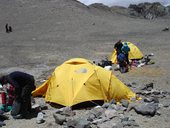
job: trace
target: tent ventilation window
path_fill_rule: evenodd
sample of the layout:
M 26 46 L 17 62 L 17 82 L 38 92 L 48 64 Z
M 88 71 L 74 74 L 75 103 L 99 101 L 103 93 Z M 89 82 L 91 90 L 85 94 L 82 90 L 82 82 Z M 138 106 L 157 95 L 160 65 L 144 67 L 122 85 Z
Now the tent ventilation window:
M 72 61 L 74 62 L 69 62 L 66 64 L 78 65 L 82 64 L 86 64 L 86 62 L 78 62 Z

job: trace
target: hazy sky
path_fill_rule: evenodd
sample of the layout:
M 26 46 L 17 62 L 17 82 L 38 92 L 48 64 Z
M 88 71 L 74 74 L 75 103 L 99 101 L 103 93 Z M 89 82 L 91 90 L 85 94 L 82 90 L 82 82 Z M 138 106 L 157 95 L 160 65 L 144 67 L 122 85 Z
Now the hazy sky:
M 170 0 L 77 0 L 87 5 L 94 3 L 102 3 L 109 6 L 116 5 L 122 6 L 126 6 L 126 7 L 130 5 L 128 4 L 136 4 L 144 2 L 159 2 L 164 5 L 169 4 L 170 4 Z

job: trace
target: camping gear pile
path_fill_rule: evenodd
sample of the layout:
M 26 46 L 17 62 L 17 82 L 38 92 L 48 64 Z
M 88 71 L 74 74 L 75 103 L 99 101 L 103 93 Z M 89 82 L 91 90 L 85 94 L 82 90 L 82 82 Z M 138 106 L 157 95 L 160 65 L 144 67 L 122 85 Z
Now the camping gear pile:
M 112 66 L 112 61 L 108 61 L 110 60 L 107 58 L 103 59 L 102 58 L 101 62 L 100 62 L 96 65 L 103 67 L 103 68 L 107 66 Z
M 112 61 L 111 61 L 106 57 L 107 58 L 103 59 L 98 63 L 97 64 L 97 65 L 106 69 L 107 70 L 112 71 Z M 96 64 L 94 60 L 93 62 L 95 64 Z
M 151 60 L 150 56 L 151 57 L 155 55 L 152 53 L 148 55 L 146 55 L 140 60 L 131 60 L 131 65 L 130 63 L 131 67 L 141 67 L 145 65 L 154 64 L 155 62 Z

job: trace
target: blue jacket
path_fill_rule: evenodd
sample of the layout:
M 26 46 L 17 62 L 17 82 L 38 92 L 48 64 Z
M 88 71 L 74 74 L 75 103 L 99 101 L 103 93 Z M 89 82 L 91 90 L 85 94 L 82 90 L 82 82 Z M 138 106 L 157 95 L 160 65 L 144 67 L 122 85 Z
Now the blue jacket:
M 121 53 L 117 56 L 118 63 L 119 61 L 120 63 L 125 61 L 126 59 L 126 58 L 125 54 Z

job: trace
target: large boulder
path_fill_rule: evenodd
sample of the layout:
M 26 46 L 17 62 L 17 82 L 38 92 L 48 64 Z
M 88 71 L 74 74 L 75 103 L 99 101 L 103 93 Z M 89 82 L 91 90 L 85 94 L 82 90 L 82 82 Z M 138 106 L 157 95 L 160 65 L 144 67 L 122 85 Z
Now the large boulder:
M 169 14 L 170 12 L 170 5 L 166 7 L 166 8 Z
M 134 16 L 143 17 L 147 19 L 155 19 L 153 18 L 164 16 L 168 13 L 167 8 L 160 4 L 159 2 L 151 3 L 145 2 L 147 3 L 141 3 L 137 5 L 132 4 L 128 7 L 130 10 L 130 14 Z
M 154 116 L 156 114 L 157 108 L 158 107 L 157 104 L 153 103 L 150 103 L 146 104 L 142 104 L 134 107 L 134 109 L 136 112 L 137 113 L 143 115 L 150 116 Z

